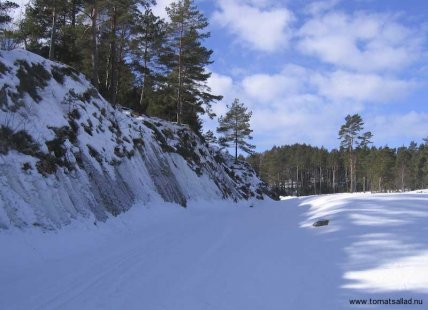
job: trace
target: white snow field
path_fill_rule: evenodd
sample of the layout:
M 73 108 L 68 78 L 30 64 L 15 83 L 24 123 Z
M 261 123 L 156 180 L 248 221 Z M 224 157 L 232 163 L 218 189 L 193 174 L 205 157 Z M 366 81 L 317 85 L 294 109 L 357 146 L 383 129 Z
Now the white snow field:
M 187 209 L 172 204 L 158 203 L 151 206 L 135 206 L 125 213 L 104 223 L 75 222 L 57 231 L 41 231 L 34 228 L 22 230 L 13 228 L 0 232 L 0 309 L 69 309 L 228 310 L 292 309 L 428 309 L 428 192 L 400 194 L 343 194 L 294 198 L 278 202 L 271 201 L 243 202 L 236 204 L 225 202 L 190 203 Z M 330 225 L 316 228 L 311 225 L 319 219 L 330 219 Z M 350 305 L 353 300 L 369 302 L 379 305 Z M 414 304 L 384 304 L 410 302 Z

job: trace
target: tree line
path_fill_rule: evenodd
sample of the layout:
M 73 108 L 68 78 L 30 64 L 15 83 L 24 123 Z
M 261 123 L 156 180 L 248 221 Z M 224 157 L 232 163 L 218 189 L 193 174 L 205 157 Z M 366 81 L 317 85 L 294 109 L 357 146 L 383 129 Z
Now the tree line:
M 408 145 L 396 148 L 371 146 L 372 132 L 361 133 L 364 123 L 359 115 L 348 115 L 345 123 L 339 130 L 340 148 L 329 150 L 323 147 L 316 147 L 304 144 L 285 145 L 279 147 L 275 146 L 270 150 L 249 156 L 247 160 L 255 169 L 261 178 L 282 195 L 305 195 L 347 192 L 362 192 L 367 191 L 378 192 L 414 190 L 428 187 L 428 139 L 424 139 L 423 143 L 419 144 L 412 142 Z
M 202 134 L 201 114 L 206 114 L 213 119 L 212 103 L 221 100 L 222 96 L 212 94 L 207 82 L 211 74 L 206 67 L 212 63 L 212 51 L 204 46 L 204 42 L 210 35 L 205 29 L 208 25 L 207 19 L 198 9 L 192 0 L 178 0 L 170 4 L 166 9 L 168 16 L 167 20 L 161 19 L 152 12 L 153 0 L 33 0 L 25 8 L 25 14 L 14 31 L 4 26 L 12 21 L 9 15 L 10 10 L 18 8 L 16 4 L 9 1 L 0 1 L 0 40 L 2 49 L 11 49 L 15 47 L 22 47 L 41 56 L 70 65 L 87 76 L 95 87 L 111 104 L 131 108 L 135 113 L 158 117 L 181 124 L 186 124 L 209 143 L 216 143 L 222 148 L 235 148 L 235 160 L 238 155 L 238 148 L 242 151 L 251 154 L 256 147 L 245 140 L 252 139 L 250 125 L 251 112 L 237 99 L 228 107 L 228 112 L 219 118 L 219 126 L 217 130 L 221 137 L 217 140 L 212 131 Z
M 167 20 L 159 18 L 152 11 L 155 0 L 33 0 L 25 7 L 24 14 L 14 31 L 6 30 L 5 24 L 11 21 L 7 16 L 9 11 L 17 6 L 8 1 L 0 1 L 0 24 L 2 48 L 10 48 L 19 46 L 42 56 L 71 66 L 86 75 L 105 98 L 113 104 L 131 108 L 137 113 L 145 114 L 188 125 L 196 132 L 201 133 L 201 114 L 207 114 L 213 118 L 211 104 L 223 98 L 212 93 L 207 83 L 210 76 L 207 66 L 212 63 L 212 50 L 204 46 L 204 41 L 211 35 L 205 30 L 208 25 L 207 19 L 198 9 L 192 0 L 178 0 L 172 3 L 166 8 L 168 16 Z
M 21 47 L 47 58 L 67 64 L 84 73 L 103 96 L 113 104 L 131 108 L 136 113 L 159 117 L 180 124 L 187 124 L 196 132 L 202 135 L 201 114 L 207 114 L 214 118 L 211 105 L 223 97 L 212 93 L 207 84 L 210 74 L 206 67 L 212 63 L 212 50 L 203 45 L 210 34 L 206 30 L 208 22 L 192 0 L 176 0 L 167 7 L 168 20 L 161 19 L 152 12 L 154 0 L 32 0 L 24 9 L 24 14 L 15 29 L 6 26 L 11 23 L 10 12 L 17 5 L 9 1 L 0 1 L 0 41 L 2 49 Z M 372 132 L 362 132 L 364 123 L 359 115 L 349 115 L 339 131 L 340 148 L 331 150 L 300 144 L 278 147 L 265 152 L 253 154 L 255 146 L 245 140 L 251 140 L 251 130 L 249 124 L 251 114 L 239 100 L 235 100 L 224 116 L 220 117 L 217 131 L 221 137 L 217 139 L 211 131 L 204 135 L 206 142 L 216 142 L 222 147 L 233 148 L 236 159 L 239 151 L 251 154 L 247 159 L 255 168 L 261 177 L 282 194 L 302 195 L 343 192 L 404 190 L 422 188 L 428 184 L 428 140 L 419 145 L 413 142 L 407 147 L 393 148 L 371 146 Z

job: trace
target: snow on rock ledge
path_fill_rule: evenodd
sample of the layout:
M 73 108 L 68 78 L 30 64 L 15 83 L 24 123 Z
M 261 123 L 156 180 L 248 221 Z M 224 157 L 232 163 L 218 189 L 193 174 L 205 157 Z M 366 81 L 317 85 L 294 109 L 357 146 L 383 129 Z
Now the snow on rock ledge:
M 178 126 L 162 120 L 143 116 L 134 117 L 129 112 L 114 108 L 100 96 L 83 75 L 69 67 L 47 60 L 24 50 L 0 51 L 0 229 L 16 226 L 21 228 L 34 226 L 46 229 L 56 229 L 81 216 L 103 221 L 129 209 L 136 201 L 147 204 L 159 201 L 173 202 L 185 206 L 188 200 L 240 199 L 263 198 L 269 191 L 265 184 L 258 179 L 252 169 L 244 163 L 234 164 L 232 158 L 206 145 L 185 126 Z

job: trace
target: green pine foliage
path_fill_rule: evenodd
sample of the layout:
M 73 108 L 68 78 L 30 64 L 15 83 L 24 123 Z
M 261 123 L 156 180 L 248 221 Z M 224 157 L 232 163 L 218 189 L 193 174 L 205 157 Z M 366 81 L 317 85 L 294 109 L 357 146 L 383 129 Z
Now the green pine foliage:
M 213 102 L 222 99 L 222 96 L 218 96 L 211 94 L 211 90 L 207 84 L 207 81 L 212 74 L 206 70 L 207 66 L 212 63 L 211 56 L 213 51 L 207 48 L 203 45 L 203 41 L 209 37 L 209 33 L 204 31 L 208 24 L 206 17 L 197 9 L 192 0 L 181 0 L 172 3 L 167 9 L 170 21 L 167 25 L 166 35 L 166 39 L 162 49 L 160 61 L 165 69 L 164 82 L 159 93 L 161 95 L 160 102 L 163 103 L 169 102 L 163 112 L 163 118 L 171 118 L 171 111 L 175 112 L 175 119 L 178 124 L 187 124 L 196 132 L 200 132 L 201 128 L 201 122 L 198 115 L 207 113 L 210 117 L 214 116 L 211 107 Z
M 12 19 L 11 18 L 9 14 L 10 10 L 20 7 L 17 4 L 11 1 L 0 1 L 0 24 L 1 28 L 4 24 L 11 22 Z
M 3 25 L 11 22 L 13 20 L 12 19 L 9 14 L 9 11 L 13 9 L 15 9 L 19 7 L 19 5 L 14 2 L 10 1 L 0 1 L 0 27 L 3 27 Z
M 209 36 L 207 19 L 198 9 L 193 0 L 177 0 L 168 7 L 169 20 L 163 20 L 153 14 L 151 10 L 154 0 L 31 0 L 27 6 L 16 37 L 25 48 L 42 56 L 69 65 L 66 69 L 53 68 L 52 76 L 59 83 L 64 83 L 64 74 L 69 75 L 74 69 L 85 74 L 99 92 L 113 104 L 129 107 L 138 112 L 189 125 L 197 134 L 201 132 L 201 115 L 205 113 L 213 117 L 211 105 L 223 97 L 212 94 L 207 84 L 210 74 L 206 67 L 212 63 L 212 51 L 204 45 Z M 329 150 L 299 144 L 290 146 L 276 147 L 269 151 L 253 154 L 255 147 L 246 141 L 252 139 L 249 124 L 251 114 L 242 103 L 235 101 L 226 115 L 220 118 L 219 132 L 222 136 L 219 142 L 211 131 L 206 134 L 204 139 L 209 143 L 221 142 L 225 146 L 234 147 L 236 159 L 239 149 L 252 155 L 248 159 L 263 179 L 283 193 L 300 195 L 352 191 L 372 191 L 407 190 L 427 187 L 428 183 L 428 140 L 419 145 L 415 143 L 395 149 L 386 147 L 377 148 L 371 146 L 372 134 L 363 130 L 364 122 L 359 114 L 348 115 L 339 131 L 340 149 Z M 21 93 L 29 93 L 35 100 L 39 100 L 36 88 L 43 88 L 46 80 L 50 77 L 39 68 L 23 65 L 18 73 Z M 1 49 L 9 45 L 10 11 L 17 6 L 10 1 L 0 1 L 0 33 Z M 9 69 L 0 63 L 0 75 Z
M 229 110 L 225 115 L 219 118 L 219 126 L 216 131 L 222 135 L 218 142 L 224 147 L 234 147 L 235 151 L 235 159 L 237 162 L 238 156 L 238 148 L 248 154 L 253 154 L 256 147 L 245 140 L 251 140 L 252 138 L 251 134 L 253 130 L 250 129 L 250 120 L 253 112 L 247 110 L 244 104 L 239 102 L 239 99 L 235 99 L 231 106 L 227 106 Z
M 206 113 L 214 117 L 210 105 L 223 97 L 212 94 L 207 82 L 210 75 L 206 67 L 212 63 L 212 51 L 204 46 L 204 40 L 210 36 L 205 30 L 208 25 L 207 20 L 191 0 L 179 0 L 170 4 L 168 10 L 169 20 L 165 21 L 154 15 L 151 8 L 156 1 L 150 0 L 32 0 L 25 10 L 25 15 L 19 26 L 19 36 L 25 48 L 44 57 L 67 64 L 90 78 L 95 88 L 114 105 L 120 105 L 134 109 L 136 113 L 146 114 L 189 125 L 195 132 L 200 133 L 201 129 L 200 115 Z M 5 11 L 0 5 L 0 22 Z
M 350 177 L 349 152 L 345 148 L 329 150 L 302 144 L 295 144 L 272 148 L 262 153 L 257 153 L 247 157 L 247 161 L 253 166 L 260 177 L 282 195 L 306 195 L 336 193 L 349 191 Z M 357 146 L 354 151 L 355 169 L 355 192 L 373 192 L 406 191 L 426 188 L 428 184 L 428 145 L 424 143 L 419 145 L 413 142 L 408 146 L 403 146 L 398 148 L 382 147 L 365 147 Z
M 356 184 L 355 180 L 356 160 L 354 152 L 355 145 L 365 149 L 366 149 L 371 142 L 370 140 L 374 135 L 370 132 L 366 132 L 360 136 L 361 131 L 363 130 L 364 122 L 359 114 L 355 114 L 353 115 L 347 115 L 345 119 L 345 124 L 340 127 L 339 134 L 339 138 L 341 141 L 340 147 L 348 150 L 349 170 L 349 191 L 354 193 Z
M 218 144 L 218 140 L 216 136 L 215 136 L 213 131 L 209 130 L 203 134 L 203 137 L 206 143 L 211 144 Z
M 142 12 L 137 12 L 133 32 L 132 40 L 130 44 L 132 61 L 131 63 L 132 69 L 136 76 L 136 85 L 140 88 L 136 90 L 139 94 L 139 100 L 134 103 L 134 110 L 145 114 L 149 111 L 156 112 L 154 97 L 156 90 L 161 85 L 162 77 L 162 66 L 159 61 L 162 44 L 164 43 L 166 32 L 166 23 L 161 19 L 153 14 L 152 10 L 149 8 Z
M 364 124 L 360 115 L 356 114 L 352 115 L 347 115 L 345 119 L 345 124 L 341 126 L 339 133 L 339 139 L 341 139 L 341 147 L 348 149 L 349 148 L 353 148 L 359 134 L 362 129 Z
M 16 33 L 10 29 L 9 29 L 8 25 L 11 23 L 12 19 L 10 15 L 10 11 L 19 7 L 20 6 L 11 1 L 0 1 L 0 49 L 11 49 L 14 47 L 16 38 Z
M 280 195 L 304 195 L 333 193 L 353 191 L 360 192 L 373 191 L 371 192 L 405 191 L 425 188 L 428 184 L 428 139 L 418 146 L 414 141 L 407 147 L 392 148 L 386 147 L 369 147 L 373 134 L 369 132 L 361 133 L 365 124 L 359 114 L 347 115 L 339 132 L 340 148 L 329 151 L 327 149 L 315 147 L 304 144 L 298 144 L 275 147 L 268 151 L 251 155 L 246 159 L 255 169 L 259 176 L 277 191 Z

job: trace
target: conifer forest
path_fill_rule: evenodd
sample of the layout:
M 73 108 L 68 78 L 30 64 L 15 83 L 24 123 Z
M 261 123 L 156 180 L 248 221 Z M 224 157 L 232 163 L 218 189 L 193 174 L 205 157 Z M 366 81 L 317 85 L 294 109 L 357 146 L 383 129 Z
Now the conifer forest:
M 329 150 L 304 144 L 298 144 L 274 147 L 267 151 L 251 155 L 248 160 L 263 179 L 276 189 L 280 195 L 309 195 L 344 192 L 376 192 L 405 191 L 425 188 L 428 183 L 428 145 L 424 143 L 419 144 L 413 142 L 408 146 L 404 146 L 397 148 L 391 148 L 387 146 L 379 147 L 374 146 L 368 147 L 357 147 L 353 153 L 355 173 L 354 177 L 355 185 L 352 190 L 351 185 L 351 179 L 349 157 L 347 150 L 342 148 Z
M 251 111 L 241 126 L 246 130 L 238 144 L 237 128 L 226 128 L 221 124 L 217 132 L 225 136 L 216 138 L 211 130 L 203 136 L 201 115 L 215 116 L 211 106 L 222 99 L 222 94 L 213 94 L 207 82 L 211 75 L 207 67 L 214 62 L 213 51 L 205 46 L 204 42 L 211 34 L 207 31 L 208 21 L 192 0 L 173 1 L 167 8 L 168 19 L 161 19 L 152 12 L 153 0 L 33 0 L 23 10 L 24 14 L 14 28 L 4 26 L 12 22 L 8 12 L 18 6 L 14 2 L 0 1 L 1 49 L 23 48 L 46 58 L 66 64 L 87 76 L 95 87 L 111 104 L 129 108 L 137 115 L 144 114 L 187 125 L 208 142 L 217 143 L 222 147 L 234 148 L 233 154 L 238 157 L 238 145 L 243 153 L 251 154 L 246 159 L 256 170 L 260 177 L 282 195 L 306 195 L 330 193 L 371 191 L 377 192 L 414 190 L 428 185 L 428 140 L 419 144 L 414 142 L 402 147 L 374 146 L 370 140 L 377 133 L 363 132 L 364 122 L 358 114 L 348 115 L 342 128 L 338 128 L 337 149 L 328 149 L 300 143 L 292 145 L 276 146 L 269 150 L 254 153 L 255 146 L 245 141 L 253 131 L 249 126 Z M 225 132 L 234 129 L 235 135 Z M 234 143 L 224 143 L 228 139 Z

